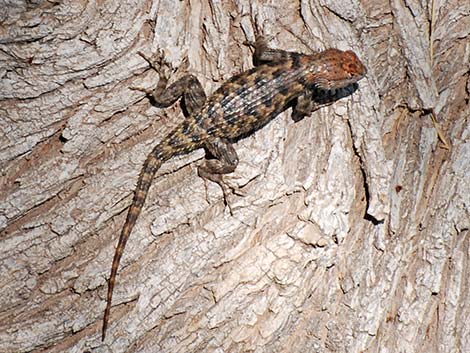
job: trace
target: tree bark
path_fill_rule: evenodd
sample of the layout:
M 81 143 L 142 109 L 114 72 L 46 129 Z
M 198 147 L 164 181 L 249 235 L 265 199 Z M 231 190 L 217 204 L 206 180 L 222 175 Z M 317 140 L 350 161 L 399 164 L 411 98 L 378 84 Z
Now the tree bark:
M 470 6 L 468 1 L 356 1 L 324 0 L 275 2 L 256 1 L 105 1 L 98 2 L 2 1 L 0 48 L 0 164 L 0 352 L 470 352 L 469 245 L 470 211 Z M 224 181 L 238 190 L 228 198 L 234 215 L 226 208 L 220 188 L 197 177 L 196 167 L 204 158 L 203 150 L 167 162 L 157 174 L 142 213 L 128 243 L 119 269 L 107 339 L 101 343 L 101 324 L 112 257 L 145 155 L 184 117 L 178 103 L 167 109 L 154 108 L 146 97 L 129 87 L 155 87 L 159 76 L 136 52 L 150 55 L 161 49 L 174 67 L 179 67 L 187 56 L 189 72 L 199 77 L 207 93 L 213 92 L 226 78 L 252 67 L 252 51 L 242 43 L 253 39 L 257 31 L 270 37 L 270 47 L 309 53 L 329 47 L 354 50 L 369 70 L 355 93 L 294 124 L 287 110 L 266 127 L 235 145 L 241 163 Z

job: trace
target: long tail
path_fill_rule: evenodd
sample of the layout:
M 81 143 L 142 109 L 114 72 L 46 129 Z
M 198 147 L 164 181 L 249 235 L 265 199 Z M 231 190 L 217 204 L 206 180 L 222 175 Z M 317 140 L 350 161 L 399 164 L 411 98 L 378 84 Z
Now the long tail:
M 128 212 L 126 221 L 122 230 L 117 247 L 115 251 L 108 287 L 107 298 L 107 305 L 104 314 L 102 332 L 102 340 L 104 341 L 109 320 L 112 301 L 113 291 L 115 284 L 116 276 L 120 261 L 122 255 L 127 241 L 139 215 L 140 214 L 153 178 L 156 172 L 164 162 L 170 158 L 172 153 L 161 144 L 158 144 L 147 158 L 144 164 L 136 186 L 133 201 Z

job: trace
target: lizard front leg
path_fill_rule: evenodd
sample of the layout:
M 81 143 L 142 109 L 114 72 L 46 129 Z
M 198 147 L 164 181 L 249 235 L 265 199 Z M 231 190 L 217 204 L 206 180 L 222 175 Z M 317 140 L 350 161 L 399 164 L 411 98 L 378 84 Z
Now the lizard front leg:
M 308 89 L 301 95 L 297 99 L 293 107 L 291 116 L 295 123 L 301 120 L 306 116 L 312 115 L 310 114 L 319 108 L 319 104 L 313 101 L 313 94 L 314 94 L 312 90 Z
M 292 119 L 296 122 L 302 120 L 306 116 L 310 115 L 317 110 L 330 105 L 340 99 L 348 96 L 355 92 L 358 88 L 358 84 L 353 84 L 339 89 L 331 90 L 323 90 L 315 88 L 308 88 L 302 95 L 298 97 L 294 105 L 293 104 Z
M 199 176 L 207 180 L 217 183 L 221 188 L 223 192 L 225 203 L 229 208 L 231 214 L 232 210 L 228 201 L 228 193 L 227 186 L 224 184 L 222 175 L 225 174 L 232 173 L 237 167 L 239 160 L 236 152 L 232 145 L 227 140 L 220 138 L 214 138 L 205 143 L 205 148 L 215 159 L 206 160 L 205 164 L 198 168 L 198 172 Z
M 156 106 L 164 108 L 169 106 L 176 102 L 181 97 L 183 97 L 186 110 L 191 115 L 200 110 L 206 100 L 206 95 L 199 80 L 193 75 L 189 74 L 182 77 L 167 87 L 170 72 L 173 71 L 171 67 L 164 59 L 163 52 L 160 51 L 155 58 L 147 58 L 143 53 L 139 52 L 139 55 L 145 59 L 159 74 L 160 78 L 156 88 L 152 90 L 139 87 L 130 87 L 132 89 L 144 92 L 148 95 Z

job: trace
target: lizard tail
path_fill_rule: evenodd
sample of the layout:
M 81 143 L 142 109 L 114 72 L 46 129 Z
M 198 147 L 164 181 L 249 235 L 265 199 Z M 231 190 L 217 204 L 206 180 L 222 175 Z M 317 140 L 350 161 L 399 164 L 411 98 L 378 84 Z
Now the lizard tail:
M 104 341 L 109 320 L 113 293 L 118 268 L 126 244 L 131 232 L 142 209 L 144 203 L 153 178 L 155 174 L 162 164 L 164 162 L 170 158 L 173 153 L 165 144 L 158 144 L 148 156 L 144 164 L 137 183 L 132 203 L 128 212 L 126 221 L 122 230 L 114 255 L 107 293 L 107 303 L 103 319 L 102 336 L 102 340 Z

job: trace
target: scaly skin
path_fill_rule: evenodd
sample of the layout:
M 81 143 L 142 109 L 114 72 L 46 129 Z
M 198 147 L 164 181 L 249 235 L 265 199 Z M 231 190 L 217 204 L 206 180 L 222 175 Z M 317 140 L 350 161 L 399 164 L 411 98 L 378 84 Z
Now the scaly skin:
M 104 340 L 109 320 L 112 298 L 118 267 L 127 241 L 143 206 L 154 175 L 163 163 L 174 156 L 189 153 L 202 147 L 207 150 L 217 159 L 208 161 L 205 166 L 199 168 L 199 174 L 203 177 L 219 183 L 225 193 L 221 178 L 222 174 L 233 172 L 239 160 L 231 143 L 252 133 L 269 122 L 281 112 L 294 103 L 293 116 L 297 116 L 296 121 L 309 114 L 315 109 L 314 100 L 319 91 L 327 91 L 323 96 L 333 100 L 335 94 L 333 90 L 351 86 L 364 77 L 367 70 L 354 52 L 330 49 L 311 55 L 307 55 L 268 48 L 263 38 L 259 38 L 255 43 L 249 43 L 255 47 L 255 59 L 261 65 L 237 75 L 226 81 L 206 100 L 202 87 L 194 76 L 188 75 L 166 88 L 167 79 L 162 73 L 158 87 L 153 93 L 146 91 L 160 107 L 165 107 L 174 103 L 180 96 L 184 96 L 186 105 L 190 113 L 189 117 L 164 138 L 149 154 L 144 164 L 137 183 L 133 201 L 127 215 L 114 256 L 109 282 L 106 307 L 103 323 L 102 339 Z

